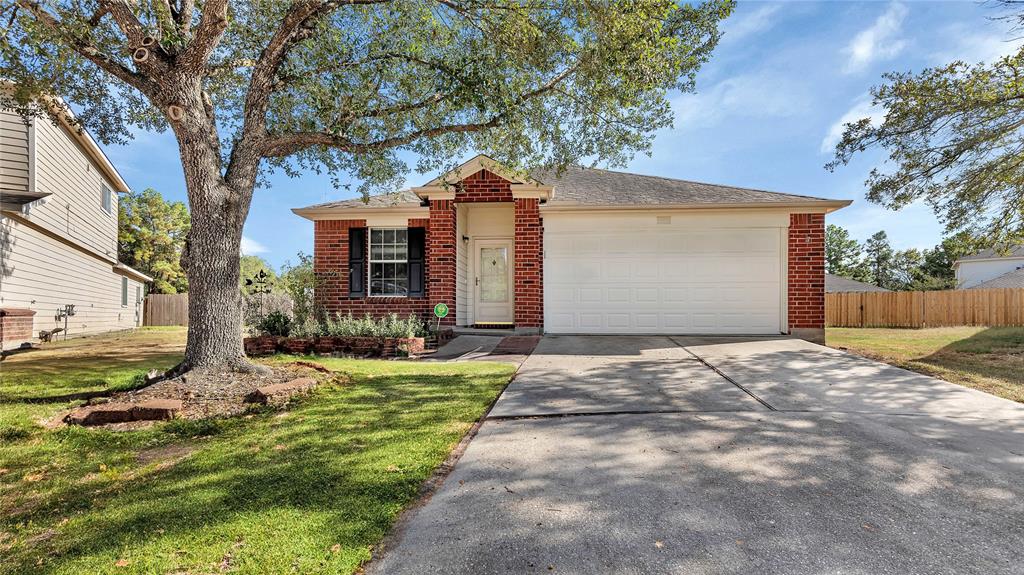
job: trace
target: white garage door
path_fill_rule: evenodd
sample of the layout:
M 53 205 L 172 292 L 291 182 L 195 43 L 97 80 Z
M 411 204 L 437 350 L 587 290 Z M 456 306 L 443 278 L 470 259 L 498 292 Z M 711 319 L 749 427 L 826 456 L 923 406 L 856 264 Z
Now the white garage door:
M 545 215 L 544 262 L 545 331 L 552 333 L 612 334 L 647 333 L 684 334 L 779 334 L 782 328 L 783 239 L 788 216 L 725 216 L 601 214 L 593 215 L 554 213 Z

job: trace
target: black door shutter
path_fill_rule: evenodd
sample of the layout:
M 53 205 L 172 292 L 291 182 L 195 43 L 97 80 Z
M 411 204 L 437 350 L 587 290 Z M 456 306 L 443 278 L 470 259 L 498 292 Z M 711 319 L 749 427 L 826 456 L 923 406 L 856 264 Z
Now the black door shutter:
M 349 298 L 361 298 L 366 296 L 366 284 L 365 280 L 367 271 L 366 260 L 367 249 L 366 248 L 367 228 L 349 228 Z
M 425 297 L 425 228 L 408 228 L 408 247 L 407 256 L 408 260 L 409 282 L 408 295 L 411 297 Z

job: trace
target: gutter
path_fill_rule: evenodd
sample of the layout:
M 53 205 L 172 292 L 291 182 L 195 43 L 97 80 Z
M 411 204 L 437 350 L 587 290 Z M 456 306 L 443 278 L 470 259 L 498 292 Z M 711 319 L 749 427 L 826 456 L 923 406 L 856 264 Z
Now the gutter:
M 153 278 L 142 273 L 122 263 L 118 262 L 113 267 L 114 271 L 123 275 L 129 276 L 147 283 L 152 282 Z
M 815 208 L 830 213 L 853 204 L 853 200 L 823 200 L 811 202 L 786 202 L 708 203 L 670 204 L 648 204 L 640 205 L 634 204 L 620 205 L 554 204 L 543 204 L 540 210 L 544 212 L 604 211 L 619 211 L 680 210 L 724 210 L 741 208 L 748 209 L 761 209 L 770 210 L 774 209 Z
M 380 207 L 312 208 L 291 208 L 292 213 L 312 221 L 328 219 L 360 219 L 365 216 L 407 214 L 413 217 L 429 216 L 429 208 L 415 204 L 402 204 L 394 206 Z

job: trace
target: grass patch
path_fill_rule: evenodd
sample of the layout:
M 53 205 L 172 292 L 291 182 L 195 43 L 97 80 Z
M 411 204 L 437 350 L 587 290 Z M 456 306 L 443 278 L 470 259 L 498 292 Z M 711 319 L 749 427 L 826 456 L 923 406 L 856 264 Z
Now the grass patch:
M 917 329 L 857 328 L 827 328 L 826 339 L 829 346 L 845 349 L 904 368 L 993 394 L 1011 400 L 1024 403 L 1024 328 L 952 327 Z
M 104 389 L 159 364 L 159 354 L 137 361 L 129 341 L 118 355 L 121 361 L 105 358 L 105 371 L 83 356 L 35 363 L 42 373 L 5 361 L 0 420 L 11 430 L 12 441 L 0 441 L 0 573 L 314 573 L 353 573 L 370 555 L 370 548 L 381 540 L 400 511 L 416 497 L 419 488 L 508 381 L 514 367 L 496 362 L 450 363 L 325 359 L 317 361 L 351 376 L 349 383 L 323 386 L 282 412 L 263 411 L 239 418 L 196 422 L 173 421 L 130 434 L 74 427 L 44 430 L 33 419 L 62 410 L 68 403 L 59 397 L 73 391 Z M 162 367 L 172 365 L 178 357 L 164 355 Z M 96 356 L 108 356 L 109 350 L 99 349 Z

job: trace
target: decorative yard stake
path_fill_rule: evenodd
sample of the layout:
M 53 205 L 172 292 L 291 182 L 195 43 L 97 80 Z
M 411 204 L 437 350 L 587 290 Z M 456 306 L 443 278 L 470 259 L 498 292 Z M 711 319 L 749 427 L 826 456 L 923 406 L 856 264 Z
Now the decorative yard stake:
M 434 315 L 436 316 L 437 320 L 435 331 L 439 333 L 440 320 L 448 315 L 449 311 L 448 306 L 444 303 L 437 303 L 434 308 Z
M 264 295 L 271 293 L 272 282 L 269 275 L 262 268 L 251 278 L 246 279 L 245 286 L 250 295 L 255 295 L 259 294 L 260 298 L 260 317 L 264 316 Z

